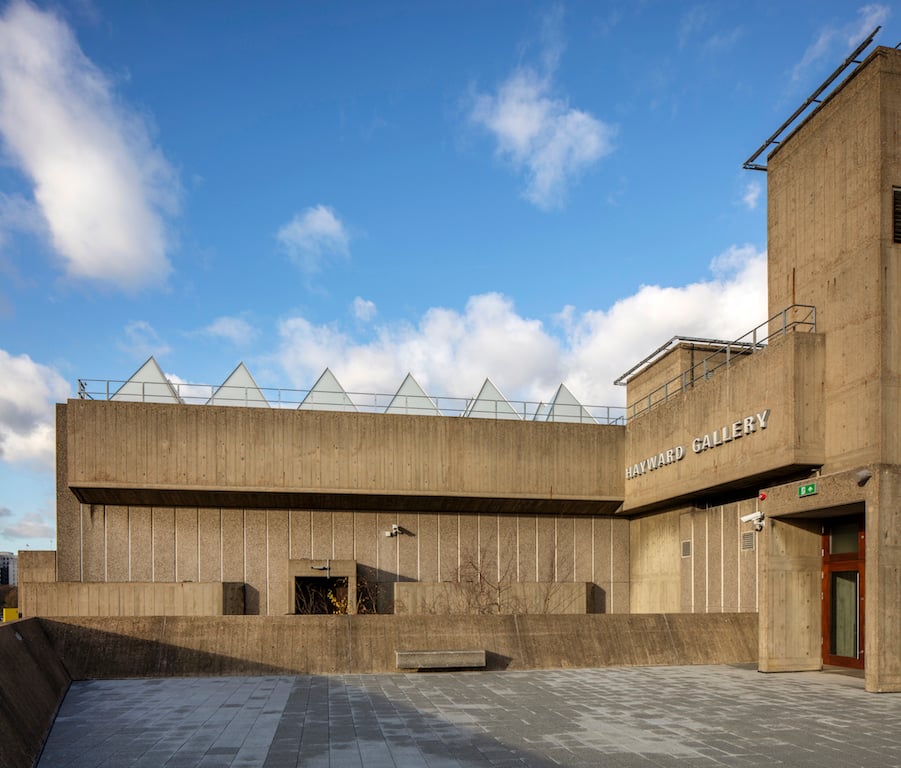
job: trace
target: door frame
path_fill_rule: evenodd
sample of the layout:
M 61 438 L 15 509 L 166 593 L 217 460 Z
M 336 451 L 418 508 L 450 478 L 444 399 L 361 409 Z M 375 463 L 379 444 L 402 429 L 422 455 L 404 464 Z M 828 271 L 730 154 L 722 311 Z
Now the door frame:
M 822 526 L 822 585 L 821 589 L 822 637 L 822 658 L 824 665 L 833 665 L 863 669 L 865 664 L 864 652 L 865 644 L 865 584 L 866 580 L 865 563 L 866 546 L 865 533 L 865 514 L 859 514 L 826 520 Z M 842 656 L 832 653 L 832 577 L 834 573 L 853 572 L 858 573 L 857 618 L 857 657 Z M 858 528 L 857 538 L 858 548 L 856 552 L 830 554 L 830 536 L 834 525 L 856 521 Z

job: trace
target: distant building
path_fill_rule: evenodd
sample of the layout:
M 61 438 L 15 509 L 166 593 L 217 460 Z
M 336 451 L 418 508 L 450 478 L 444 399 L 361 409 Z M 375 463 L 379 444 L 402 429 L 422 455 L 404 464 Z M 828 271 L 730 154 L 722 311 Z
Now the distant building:
M 10 552 L 0 552 L 0 585 L 17 585 L 18 581 L 18 556 Z

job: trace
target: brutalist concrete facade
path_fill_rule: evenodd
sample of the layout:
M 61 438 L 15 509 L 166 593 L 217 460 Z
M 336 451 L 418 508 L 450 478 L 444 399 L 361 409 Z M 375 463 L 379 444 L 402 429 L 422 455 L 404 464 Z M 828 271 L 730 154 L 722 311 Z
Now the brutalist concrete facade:
M 23 612 L 43 616 L 66 582 L 88 585 L 65 605 L 69 615 L 147 615 L 148 593 L 181 584 L 244 584 L 243 613 L 274 616 L 290 611 L 292 582 L 303 568 L 327 573 L 333 562 L 356 573 L 359 583 L 381 586 L 375 607 L 382 612 L 474 612 L 759 613 L 759 662 L 761 671 L 818 669 L 826 662 L 863 667 L 871 691 L 901 691 L 901 242 L 901 51 L 879 48 L 767 158 L 770 326 L 762 331 L 768 342 L 712 351 L 680 344 L 639 371 L 628 383 L 629 421 L 624 425 L 553 424 L 422 416 L 313 412 L 135 403 L 72 401 L 58 407 L 58 553 L 47 562 L 22 562 Z M 192 613 L 216 614 L 224 602 L 222 589 L 202 593 Z M 697 376 L 697 356 L 708 356 L 710 371 Z M 837 541 L 856 524 L 849 548 Z

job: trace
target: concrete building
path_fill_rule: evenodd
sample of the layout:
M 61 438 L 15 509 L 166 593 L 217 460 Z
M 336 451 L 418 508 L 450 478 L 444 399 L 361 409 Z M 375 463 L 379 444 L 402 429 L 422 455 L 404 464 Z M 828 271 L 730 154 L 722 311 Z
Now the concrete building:
M 627 418 L 621 423 L 587 423 L 570 393 L 522 418 L 503 406 L 497 419 L 427 414 L 440 407 L 414 383 L 404 383 L 426 415 L 397 400 L 390 413 L 367 413 L 331 383 L 296 409 L 275 408 L 247 393 L 252 377 L 236 369 L 245 395 L 235 408 L 219 387 L 203 406 L 185 404 L 167 382 L 134 383 L 106 398 L 73 400 L 58 406 L 57 553 L 29 553 L 20 593 L 24 615 L 291 614 L 308 610 L 364 610 L 391 613 L 758 613 L 761 671 L 820 669 L 825 663 L 861 667 L 871 691 L 901 691 L 901 121 L 901 51 L 879 47 L 768 156 L 769 317 L 736 343 L 675 338 L 626 374 Z M 473 415 L 486 416 L 485 387 Z

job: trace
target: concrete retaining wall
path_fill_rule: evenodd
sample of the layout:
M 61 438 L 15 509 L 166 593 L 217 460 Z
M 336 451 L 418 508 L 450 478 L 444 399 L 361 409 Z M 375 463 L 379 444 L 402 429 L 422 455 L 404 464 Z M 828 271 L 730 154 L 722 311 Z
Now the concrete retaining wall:
M 244 614 L 244 584 L 229 582 L 184 582 L 174 583 L 112 582 L 24 582 L 19 586 L 24 616 L 161 616 L 212 616 Z
M 484 581 L 467 582 L 398 582 L 394 584 L 394 613 L 399 615 L 450 614 L 584 614 L 591 613 L 595 601 L 594 597 L 595 585 L 585 582 L 566 583 L 562 582 L 519 583 L 513 582 L 491 585 Z
M 28 619 L 0 625 L 0 742 L 0 767 L 19 768 L 32 765 L 41 749 L 59 705 L 69 686 L 70 678 L 64 665 L 51 646 L 38 619 Z
M 355 616 L 84 618 L 39 619 L 57 654 L 65 660 L 73 679 L 241 674 L 324 674 L 394 672 L 396 650 L 485 649 L 489 669 L 517 669 L 739 663 L 757 660 L 757 614 L 659 614 L 653 615 Z

